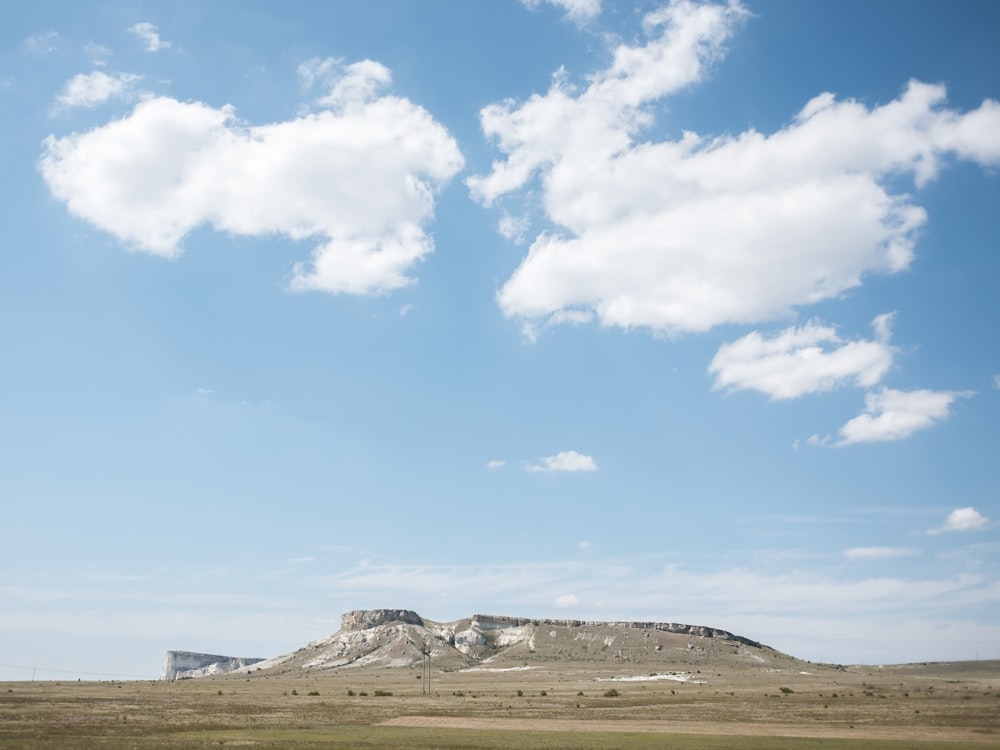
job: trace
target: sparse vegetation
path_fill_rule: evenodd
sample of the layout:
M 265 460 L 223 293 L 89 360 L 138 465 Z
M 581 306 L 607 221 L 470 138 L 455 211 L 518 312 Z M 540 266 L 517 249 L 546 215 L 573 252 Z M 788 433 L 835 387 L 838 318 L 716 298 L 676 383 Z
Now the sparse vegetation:
M 433 694 L 424 693 L 409 669 L 362 669 L 268 672 L 169 682 L 11 683 L 0 687 L 0 748 L 31 750 L 123 750 L 127 748 L 181 750 L 208 747 L 300 748 L 307 750 L 331 747 L 490 750 L 509 746 L 533 750 L 591 750 L 671 748 L 675 750 L 903 750 L 917 746 L 945 750 L 999 747 L 1000 721 L 995 690 L 1000 663 L 875 669 L 853 667 L 846 671 L 814 666 L 803 674 L 799 663 L 788 660 L 772 672 L 769 665 L 751 667 L 740 663 L 702 664 L 704 677 L 670 664 L 653 668 L 637 659 L 625 666 L 589 668 L 586 662 L 534 662 L 528 670 L 488 671 L 496 662 L 480 670 L 433 671 Z M 649 677 L 671 673 L 691 676 L 685 685 Z M 620 674 L 638 682 L 594 682 Z M 353 685 L 361 683 L 379 699 L 371 701 Z M 310 701 L 286 697 L 298 694 L 322 696 Z M 755 736 L 739 736 L 750 725 Z

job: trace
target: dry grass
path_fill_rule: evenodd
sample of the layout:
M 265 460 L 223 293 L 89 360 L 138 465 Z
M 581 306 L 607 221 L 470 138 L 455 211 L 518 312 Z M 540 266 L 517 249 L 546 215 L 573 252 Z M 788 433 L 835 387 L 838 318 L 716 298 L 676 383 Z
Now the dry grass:
M 592 666 L 567 664 L 518 672 L 435 672 L 430 695 L 424 695 L 418 669 L 351 671 L 304 676 L 281 676 L 262 672 L 172 683 L 150 682 L 0 683 L 0 748 L 187 748 L 217 746 L 264 748 L 358 747 L 363 748 L 636 748 L 668 746 L 682 748 L 775 748 L 1000 747 L 1000 665 L 996 663 L 840 669 L 815 666 L 806 675 L 796 671 L 734 670 L 692 675 L 705 683 L 660 681 L 632 682 L 594 681 L 614 672 L 595 673 Z M 604 697 L 611 687 L 620 693 L 615 697 Z

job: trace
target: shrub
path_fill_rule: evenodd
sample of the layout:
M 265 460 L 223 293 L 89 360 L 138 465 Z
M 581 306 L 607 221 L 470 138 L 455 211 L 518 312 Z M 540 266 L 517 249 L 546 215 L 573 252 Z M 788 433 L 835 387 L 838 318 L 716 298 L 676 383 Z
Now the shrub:
M 298 695 L 298 691 L 295 689 L 294 688 L 291 692 L 292 695 Z
M 348 689 L 347 691 L 347 695 L 352 697 L 356 695 L 355 691 L 351 690 L 353 689 Z
M 604 691 L 604 697 L 617 697 L 621 694 L 616 689 L 612 688 Z
M 312 696 L 319 696 L 320 694 L 321 693 L 317 690 L 310 690 L 307 694 L 307 695 Z
M 794 693 L 794 690 L 790 688 L 786 687 L 781 687 L 780 690 L 783 694 L 790 694 Z
M 376 689 L 373 694 L 377 697 L 381 697 L 392 696 L 393 692 L 380 689 Z

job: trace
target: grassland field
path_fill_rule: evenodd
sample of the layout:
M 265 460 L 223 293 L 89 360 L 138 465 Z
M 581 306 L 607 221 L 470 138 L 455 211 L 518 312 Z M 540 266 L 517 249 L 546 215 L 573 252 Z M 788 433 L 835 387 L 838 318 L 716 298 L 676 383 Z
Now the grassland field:
M 1000 662 L 968 662 L 952 664 L 836 668 L 819 666 L 798 672 L 753 670 L 689 674 L 687 682 L 664 679 L 612 680 L 616 673 L 563 664 L 551 669 L 434 672 L 426 685 L 419 669 L 341 670 L 309 675 L 281 675 L 258 671 L 182 681 L 63 682 L 49 681 L 0 683 L 0 747 L 29 750 L 109 748 L 412 748 L 525 749 L 697 748 L 873 750 L 877 748 L 1000 748 Z M 650 678 L 633 670 L 632 677 Z

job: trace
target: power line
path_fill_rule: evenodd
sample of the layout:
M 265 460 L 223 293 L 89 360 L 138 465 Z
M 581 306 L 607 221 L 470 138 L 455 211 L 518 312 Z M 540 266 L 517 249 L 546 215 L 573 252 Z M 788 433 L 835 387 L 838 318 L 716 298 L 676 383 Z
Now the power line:
M 41 668 L 39 667 L 0 663 L 0 667 L 7 668 L 28 670 L 32 671 L 33 675 L 37 672 L 41 672 L 59 674 L 67 674 L 100 677 L 115 677 L 135 679 L 155 679 L 148 675 L 137 675 L 118 673 L 99 673 L 76 670 Z

